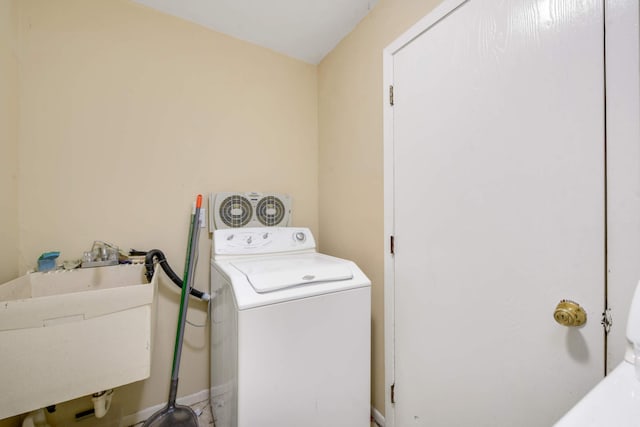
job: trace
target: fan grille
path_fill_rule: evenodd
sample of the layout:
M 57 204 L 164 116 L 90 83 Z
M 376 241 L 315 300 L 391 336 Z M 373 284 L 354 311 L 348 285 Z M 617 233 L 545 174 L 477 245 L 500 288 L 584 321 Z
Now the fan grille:
M 248 224 L 252 216 L 252 206 L 248 199 L 239 195 L 233 195 L 224 199 L 219 209 L 220 217 L 224 224 L 231 228 L 242 227 Z
M 259 201 L 256 207 L 256 211 L 257 219 L 265 226 L 273 226 L 279 224 L 284 218 L 286 209 L 283 203 L 279 198 L 272 196 L 266 196 Z

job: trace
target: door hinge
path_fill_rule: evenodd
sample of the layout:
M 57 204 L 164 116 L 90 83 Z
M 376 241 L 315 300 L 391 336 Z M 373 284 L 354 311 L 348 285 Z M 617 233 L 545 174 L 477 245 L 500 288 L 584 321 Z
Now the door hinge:
M 394 87 L 395 86 L 391 85 L 389 87 L 389 103 L 392 107 L 394 104 Z
M 612 325 L 613 324 L 612 319 L 611 312 L 611 308 L 607 308 L 602 314 L 602 318 L 601 323 L 604 329 L 606 335 L 609 333 Z
M 395 246 L 394 237 L 392 234 L 390 237 L 390 253 L 393 254 L 395 253 Z
M 395 398 L 395 383 L 393 383 L 390 388 L 390 395 L 391 403 L 394 404 L 396 403 Z

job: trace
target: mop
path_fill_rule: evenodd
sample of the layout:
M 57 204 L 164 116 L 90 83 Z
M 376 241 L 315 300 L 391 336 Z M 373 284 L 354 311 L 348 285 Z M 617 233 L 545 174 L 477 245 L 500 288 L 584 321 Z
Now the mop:
M 200 212 L 202 203 L 202 196 L 198 194 L 194 213 L 191 218 L 184 276 L 176 337 L 169 395 L 168 402 L 166 406 L 146 420 L 142 427 L 164 427 L 173 426 L 198 427 L 198 420 L 196 414 L 190 407 L 181 405 L 176 405 L 176 399 L 178 384 L 178 376 L 187 311 L 189 295 L 193 280 L 196 256 L 193 256 L 197 250 L 200 226 L 199 225 Z

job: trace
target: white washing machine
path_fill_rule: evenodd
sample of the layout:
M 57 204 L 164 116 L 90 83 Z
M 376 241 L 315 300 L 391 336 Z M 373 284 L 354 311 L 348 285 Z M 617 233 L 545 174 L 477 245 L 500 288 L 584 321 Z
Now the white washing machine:
M 353 262 L 317 253 L 313 236 L 307 228 L 265 227 L 214 230 L 211 266 L 211 292 L 217 294 L 211 305 L 211 403 L 217 427 L 369 427 L 370 408 L 370 281 Z

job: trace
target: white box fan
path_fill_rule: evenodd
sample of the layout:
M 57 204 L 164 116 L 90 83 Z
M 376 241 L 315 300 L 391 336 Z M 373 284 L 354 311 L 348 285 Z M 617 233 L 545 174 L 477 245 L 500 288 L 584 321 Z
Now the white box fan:
M 211 193 L 209 197 L 210 230 L 229 228 L 248 227 L 277 226 L 285 227 L 289 225 L 291 214 L 291 204 L 290 197 L 285 194 L 272 194 L 252 192 L 248 193 L 240 193 L 222 192 L 220 193 Z

